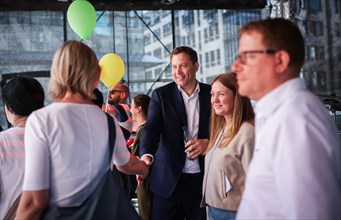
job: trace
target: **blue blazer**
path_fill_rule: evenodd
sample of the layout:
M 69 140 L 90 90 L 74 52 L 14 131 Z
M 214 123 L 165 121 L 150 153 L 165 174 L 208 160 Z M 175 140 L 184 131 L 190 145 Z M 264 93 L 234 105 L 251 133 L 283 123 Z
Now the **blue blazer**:
M 150 190 L 161 197 L 168 198 L 173 192 L 178 182 L 184 166 L 186 157 L 184 143 L 183 131 L 182 127 L 187 124 L 187 118 L 184 104 L 182 96 L 176 84 L 173 82 L 153 91 L 148 111 L 147 120 L 142 133 L 140 149 L 140 156 L 148 153 L 154 156 L 154 162 L 151 167 L 150 174 Z M 199 124 L 198 133 L 198 139 L 204 139 L 209 137 L 209 121 L 211 105 L 210 102 L 210 85 L 199 83 L 200 88 L 199 97 L 199 109 L 200 115 L 198 115 Z M 201 172 L 204 173 L 204 156 L 200 156 L 199 160 Z

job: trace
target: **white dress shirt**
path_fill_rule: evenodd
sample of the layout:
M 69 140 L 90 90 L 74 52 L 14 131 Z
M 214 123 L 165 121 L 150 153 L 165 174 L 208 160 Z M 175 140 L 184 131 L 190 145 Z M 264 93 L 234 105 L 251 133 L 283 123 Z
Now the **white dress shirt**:
M 262 98 L 256 105 L 256 138 L 255 151 L 247 175 L 245 189 L 236 219 L 341 219 L 340 178 L 340 163 L 341 159 L 340 140 L 334 123 L 327 110 L 320 100 L 310 92 L 306 90 L 303 79 L 295 78 L 284 83 Z
M 189 135 L 191 140 L 192 139 L 196 139 L 198 134 L 199 122 L 199 94 L 200 90 L 199 83 L 197 83 L 196 87 L 193 93 L 189 96 L 178 86 L 179 91 L 181 92 L 184 103 L 185 108 L 187 117 L 187 132 Z M 200 167 L 199 163 L 198 158 L 191 160 L 190 159 L 186 157 L 185 165 L 183 169 L 183 173 L 200 173 Z

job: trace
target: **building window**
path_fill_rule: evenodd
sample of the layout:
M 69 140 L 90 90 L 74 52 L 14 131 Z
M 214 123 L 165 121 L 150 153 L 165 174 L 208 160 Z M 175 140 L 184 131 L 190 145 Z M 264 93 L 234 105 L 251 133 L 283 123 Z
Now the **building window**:
M 307 46 L 307 60 L 311 61 L 324 60 L 325 58 L 324 47 L 322 46 Z
M 341 0 L 333 0 L 333 10 L 335 14 L 339 13 L 340 1 Z
M 341 35 L 341 28 L 340 23 L 335 23 L 335 36 L 340 37 Z
M 192 47 L 196 47 L 195 33 L 192 33 L 190 36 L 191 43 Z
M 308 4 L 307 7 L 308 5 L 307 10 L 312 14 L 316 14 L 320 12 L 321 12 L 321 0 L 308 0 L 307 3 Z
M 169 10 L 162 10 L 162 16 L 165 17 L 171 14 L 171 11 Z
M 184 45 L 187 45 L 186 39 L 188 38 L 186 36 L 182 36 L 184 37 L 181 37 L 181 41 L 182 43 L 180 44 Z
M 210 23 L 216 21 L 217 21 L 217 9 L 212 9 L 210 10 L 204 10 L 204 19 L 206 19 L 208 23 Z
M 341 61 L 341 47 L 336 47 L 336 51 L 337 51 L 336 57 L 337 61 Z
M 217 49 L 216 52 L 217 61 L 217 65 L 220 65 L 221 64 L 221 60 L 220 49 Z
M 322 46 L 318 46 L 317 49 L 317 60 L 324 60 L 325 58 L 324 47 Z
M 162 68 L 156 68 L 154 71 L 155 78 L 157 78 L 162 72 Z
M 146 71 L 145 75 L 146 73 L 146 79 L 153 79 L 154 78 L 153 75 L 152 71 Z
M 219 27 L 218 23 L 216 24 L 215 25 L 215 33 L 216 39 L 218 39 L 220 35 L 219 34 Z
M 198 38 L 199 44 L 199 50 L 203 49 L 202 48 L 201 41 L 202 43 L 201 38 L 202 40 L 201 35 L 201 31 L 198 31 L 198 36 L 199 40 Z
M 164 45 L 167 47 L 165 48 L 164 49 L 164 57 L 169 57 L 170 53 L 168 53 L 172 51 L 172 44 L 171 43 L 169 44 Z M 168 48 L 168 52 L 167 50 Z
M 163 36 L 166 37 L 172 34 L 172 27 L 171 23 L 167 23 L 167 24 L 163 26 Z
M 151 39 L 150 34 L 146 34 L 144 37 L 144 45 L 149 45 L 151 43 Z
M 158 29 L 154 30 L 154 34 L 159 38 L 161 37 L 161 32 L 160 28 L 156 28 Z M 158 41 L 155 37 L 154 35 L 154 42 L 157 42 Z
M 306 30 L 308 34 L 316 36 L 323 36 L 323 23 L 320 21 L 307 21 L 308 24 L 306 26 L 307 29 Z
M 215 60 L 216 62 L 215 57 L 215 51 L 214 50 L 210 52 L 211 64 L 211 66 L 215 66 L 216 64 Z
M 311 61 L 315 61 L 316 59 L 316 48 L 313 46 L 307 46 L 307 60 Z
M 316 21 L 316 35 L 319 36 L 323 36 L 323 23 L 320 21 Z
M 204 42 L 207 43 L 208 41 L 208 28 L 205 28 L 204 31 Z
M 182 23 L 184 26 L 193 25 L 194 23 L 194 16 L 193 12 L 194 14 L 193 10 L 184 10 L 183 12 L 182 19 Z
M 209 67 L 209 54 L 207 51 L 205 54 L 205 64 L 206 68 Z
M 157 48 L 159 49 L 154 50 L 153 54 L 154 56 L 155 57 L 156 57 L 160 59 L 162 58 L 161 48 Z

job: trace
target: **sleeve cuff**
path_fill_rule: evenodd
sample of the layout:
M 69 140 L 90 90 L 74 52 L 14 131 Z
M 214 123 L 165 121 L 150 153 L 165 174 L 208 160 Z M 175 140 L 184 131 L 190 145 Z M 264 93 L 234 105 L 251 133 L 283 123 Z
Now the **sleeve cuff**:
M 147 153 L 147 154 L 142 155 L 141 159 L 146 156 L 150 157 L 151 159 L 151 164 L 153 164 L 154 160 L 154 159 L 153 155 Z

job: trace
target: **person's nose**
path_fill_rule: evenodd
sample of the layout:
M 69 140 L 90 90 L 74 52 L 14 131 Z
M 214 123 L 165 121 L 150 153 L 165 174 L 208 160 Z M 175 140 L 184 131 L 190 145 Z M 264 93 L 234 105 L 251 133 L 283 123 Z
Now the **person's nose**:
M 180 75 L 182 72 L 181 67 L 177 67 L 173 69 L 173 70 L 175 74 L 176 75 Z
M 219 101 L 216 95 L 211 95 L 211 104 L 217 103 Z
M 241 71 L 241 67 L 239 59 L 236 59 L 234 63 L 232 64 L 231 69 L 232 71 L 237 73 Z

